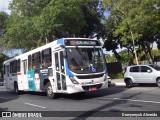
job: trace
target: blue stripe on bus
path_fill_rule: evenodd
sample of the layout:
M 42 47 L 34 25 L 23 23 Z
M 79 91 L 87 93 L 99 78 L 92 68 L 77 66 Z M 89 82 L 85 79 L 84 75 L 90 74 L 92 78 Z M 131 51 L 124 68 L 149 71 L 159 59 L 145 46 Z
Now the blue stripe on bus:
M 65 61 L 66 67 L 65 65 L 66 69 L 66 75 L 71 77 L 75 77 L 74 76 L 70 71 L 67 63 L 67 61 L 65 57 Z
M 57 42 L 57 44 L 61 44 L 64 45 L 64 39 L 58 39 Z

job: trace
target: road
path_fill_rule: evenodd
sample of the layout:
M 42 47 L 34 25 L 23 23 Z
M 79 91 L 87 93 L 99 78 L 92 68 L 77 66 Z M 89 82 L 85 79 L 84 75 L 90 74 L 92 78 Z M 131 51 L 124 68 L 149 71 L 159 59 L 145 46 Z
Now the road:
M 61 95 L 56 99 L 52 100 L 47 98 L 47 96 L 43 93 L 27 93 L 19 95 L 16 95 L 12 92 L 7 90 L 2 86 L 0 86 L 0 111 L 50 111 L 48 112 L 55 111 L 70 111 L 68 112 L 59 112 L 62 116 L 66 114 L 70 114 L 72 113 L 71 117 L 62 117 L 65 119 L 79 120 L 82 116 L 81 120 L 91 119 L 92 120 L 102 119 L 106 120 L 106 118 L 109 118 L 110 120 L 115 119 L 119 120 L 122 119 L 122 120 L 127 119 L 132 119 L 129 117 L 119 117 L 121 118 L 113 117 L 117 115 L 115 114 L 112 115 L 112 112 L 125 112 L 129 111 L 133 112 L 138 111 L 146 111 L 146 112 L 150 111 L 154 113 L 154 111 L 160 111 L 160 87 L 159 89 L 156 85 L 152 85 L 136 86 L 134 87 L 129 89 L 124 86 L 113 86 L 112 84 L 112 87 L 105 89 L 93 92 L 87 93 L 83 96 L 73 95 Z M 97 117 L 92 117 L 88 116 L 91 115 L 96 114 L 96 111 L 101 111 L 105 111 L 105 113 L 100 113 L 100 117 L 96 116 Z M 50 118 L 52 117 L 45 118 L 46 120 L 63 119 L 60 117 L 55 116 L 57 117 Z M 73 111 L 83 111 L 79 114 L 78 115 L 79 117 L 72 115 L 77 113 Z M 139 117 L 139 119 L 144 119 L 142 120 L 151 119 L 151 117 L 150 117 Z M 102 117 L 106 115 L 106 116 L 110 115 L 112 117 Z M 95 111 L 95 112 L 94 112 L 90 114 L 91 111 Z M 153 119 L 160 119 L 157 117 Z M 6 119 L 8 120 L 8 118 L 3 118 L 1 119 Z M 42 118 L 37 118 L 44 120 Z

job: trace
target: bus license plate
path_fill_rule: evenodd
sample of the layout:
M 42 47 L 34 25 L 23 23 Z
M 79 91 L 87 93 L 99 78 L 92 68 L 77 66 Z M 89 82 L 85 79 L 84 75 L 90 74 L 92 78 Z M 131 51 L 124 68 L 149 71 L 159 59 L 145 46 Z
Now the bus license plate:
M 90 91 L 94 91 L 98 89 L 96 87 L 92 87 L 88 90 Z

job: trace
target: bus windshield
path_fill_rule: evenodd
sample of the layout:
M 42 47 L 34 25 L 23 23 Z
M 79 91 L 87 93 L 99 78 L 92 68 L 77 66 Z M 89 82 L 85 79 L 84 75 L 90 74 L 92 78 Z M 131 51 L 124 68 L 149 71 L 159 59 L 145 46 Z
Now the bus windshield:
M 102 72 L 104 71 L 105 64 L 104 62 L 104 58 L 102 53 L 102 49 L 98 48 L 67 48 L 67 53 L 69 68 L 71 71 L 76 73 L 83 74 L 91 73 Z

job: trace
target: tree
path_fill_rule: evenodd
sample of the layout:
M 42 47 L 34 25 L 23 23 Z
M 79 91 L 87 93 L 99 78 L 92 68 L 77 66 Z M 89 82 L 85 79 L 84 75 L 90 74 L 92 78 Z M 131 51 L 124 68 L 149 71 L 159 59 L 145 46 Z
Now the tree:
M 4 26 L 5 20 L 6 20 L 8 16 L 7 13 L 3 12 L 0 12 L 0 32 L 1 34 L 5 32 L 5 24 Z
M 106 22 L 105 26 L 104 37 L 106 39 L 104 43 L 104 46 L 102 47 L 105 47 L 107 51 L 113 50 L 112 51 L 114 54 L 116 58 L 120 63 L 121 59 L 121 56 L 117 53 L 116 49 L 120 48 L 118 46 L 120 42 L 120 37 L 121 37 L 120 33 L 119 35 L 114 35 L 113 33 L 116 28 L 115 28 L 117 20 L 115 19 L 113 18 L 115 17 L 110 16 Z
M 119 40 L 118 43 L 122 47 L 123 47 L 127 48 L 130 53 L 132 53 L 134 59 L 135 52 L 134 54 L 134 51 L 136 45 L 137 47 L 137 52 L 140 52 L 142 50 L 146 53 L 144 54 L 149 54 L 151 59 L 153 60 L 151 53 L 152 47 L 150 44 L 152 44 L 155 40 L 154 38 L 156 34 L 158 34 L 160 26 L 159 5 L 160 2 L 156 0 L 140 0 L 142 1 L 134 0 L 129 1 L 125 0 L 105 0 L 104 2 L 110 12 L 110 14 L 109 18 L 114 17 L 117 21 L 118 22 L 114 22 L 114 28 L 115 28 L 112 33 L 113 35 L 114 36 L 121 35 Z M 107 24 L 111 24 L 113 23 L 107 22 L 105 23 Z M 133 44 L 133 39 L 135 43 L 135 47 Z M 150 59 L 148 61 L 152 62 Z
M 23 49 L 26 51 L 40 46 L 45 44 L 47 42 L 45 41 L 50 42 L 54 40 L 55 39 L 65 37 L 81 37 L 85 35 L 86 35 L 86 37 L 95 33 L 100 33 L 101 27 L 102 26 L 101 19 L 103 16 L 102 11 L 103 11 L 102 7 L 98 8 L 100 3 L 99 0 L 92 0 L 94 1 L 86 0 L 35 0 L 24 0 L 26 1 L 18 0 L 13 0 L 10 5 L 11 14 L 6 22 L 7 30 L 6 34 L 3 38 L 3 42 L 7 43 L 6 44 L 6 49 L 12 49 L 10 48 L 19 49 Z
M 1 41 L 3 35 L 5 34 L 6 30 L 5 21 L 6 21 L 8 17 L 7 13 L 3 12 L 0 12 L 0 41 Z M 1 48 L 0 51 L 4 50 L 3 49 L 4 42 L 0 42 L 0 48 Z
M 2 53 L 0 53 L 0 72 L 2 75 L 3 71 L 3 62 L 8 59 L 9 59 L 9 57 Z M 1 77 L 2 77 L 2 76 L 1 75 Z
M 49 0 L 46 1 L 40 0 L 35 1 L 31 0 L 27 0 L 23 1 L 19 0 L 13 0 L 10 5 L 11 13 L 8 20 L 6 21 L 7 31 L 4 37 L 3 36 L 3 40 L 6 44 L 6 49 L 16 48 L 17 49 L 23 49 L 27 51 L 34 48 L 38 47 L 46 43 L 46 39 L 47 37 L 49 43 L 52 39 L 53 35 L 57 38 L 62 37 L 67 37 L 72 34 L 77 34 L 77 36 L 80 32 L 80 28 L 85 25 L 85 23 L 82 10 L 81 9 L 82 0 L 65 0 L 61 1 Z
M 55 36 L 56 38 L 65 37 L 69 37 L 73 35 L 78 36 L 80 35 L 80 30 L 84 25 L 85 27 L 86 21 L 85 23 L 83 12 L 81 8 L 83 1 L 84 0 L 70 0 L 56 1 L 52 0 L 42 12 L 38 19 L 37 20 L 35 25 L 40 34 L 44 36 L 47 35 L 47 36 L 50 41 L 52 40 L 52 36 Z
M 102 2 L 99 0 L 83 0 L 82 9 L 84 16 L 84 20 L 86 21 L 86 25 L 85 26 L 81 28 L 81 37 L 87 37 L 91 36 L 96 33 L 98 38 L 101 36 L 102 36 L 103 30 L 103 25 L 102 20 L 104 19 L 103 12 L 104 14 L 104 9 L 102 5 Z

